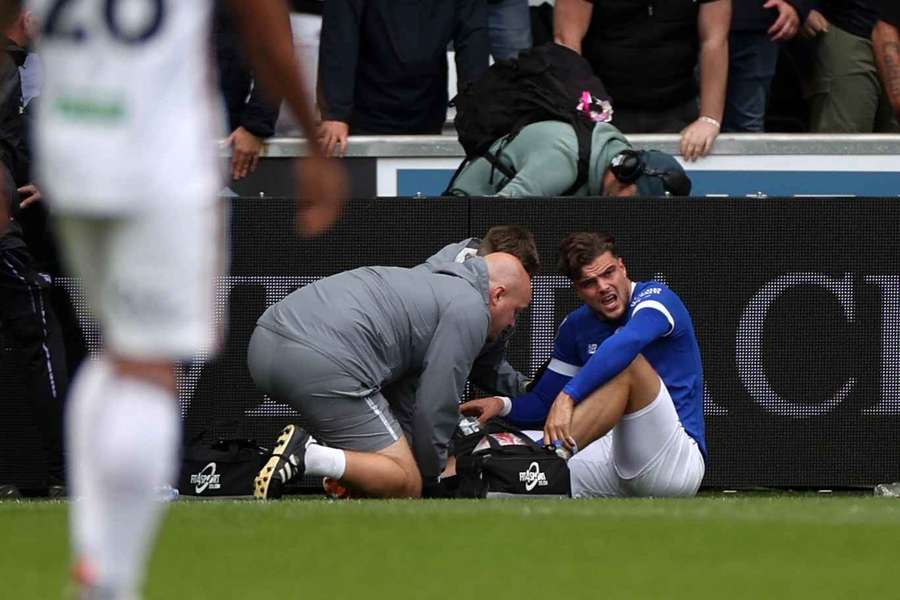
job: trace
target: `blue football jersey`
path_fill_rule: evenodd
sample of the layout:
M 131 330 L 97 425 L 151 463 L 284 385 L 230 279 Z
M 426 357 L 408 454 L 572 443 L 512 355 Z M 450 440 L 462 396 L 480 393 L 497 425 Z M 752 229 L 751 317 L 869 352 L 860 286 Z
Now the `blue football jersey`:
M 585 304 L 569 314 L 560 326 L 548 370 L 531 393 L 515 398 L 508 419 L 522 426 L 540 426 L 558 392 L 563 389 L 578 402 L 621 372 L 641 353 L 665 382 L 685 431 L 697 442 L 705 458 L 707 454 L 703 413 L 703 379 L 701 357 L 691 318 L 681 299 L 662 282 L 648 281 L 633 284 L 631 299 L 624 318 L 614 322 L 605 320 Z

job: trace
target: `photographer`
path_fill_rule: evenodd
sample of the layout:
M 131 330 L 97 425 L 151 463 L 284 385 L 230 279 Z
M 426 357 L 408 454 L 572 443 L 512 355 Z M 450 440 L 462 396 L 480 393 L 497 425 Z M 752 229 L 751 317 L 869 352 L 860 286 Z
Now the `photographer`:
M 635 151 L 621 132 L 610 124 L 597 122 L 593 130 L 588 164 L 587 183 L 570 192 L 578 177 L 578 142 L 573 126 L 561 121 L 541 121 L 523 127 L 517 135 L 502 137 L 491 146 L 490 153 L 497 158 L 494 163 L 483 157 L 474 160 L 462 168 L 449 188 L 449 194 L 471 196 L 539 197 L 574 196 L 685 196 L 690 194 L 691 182 L 680 165 L 671 155 L 658 151 Z

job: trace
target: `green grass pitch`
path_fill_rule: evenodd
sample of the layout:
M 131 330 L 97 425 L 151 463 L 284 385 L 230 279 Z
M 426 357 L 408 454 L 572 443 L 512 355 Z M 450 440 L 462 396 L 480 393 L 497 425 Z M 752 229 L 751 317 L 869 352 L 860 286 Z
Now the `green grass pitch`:
M 711 496 L 682 500 L 336 501 L 305 499 L 268 503 L 247 501 L 173 502 L 150 567 L 146 599 L 367 599 L 494 598 L 563 600 L 621 598 L 900 598 L 900 503 L 896 499 L 855 496 Z M 61 599 L 67 580 L 68 558 L 65 503 L 47 502 L 0 502 L 0 598 Z

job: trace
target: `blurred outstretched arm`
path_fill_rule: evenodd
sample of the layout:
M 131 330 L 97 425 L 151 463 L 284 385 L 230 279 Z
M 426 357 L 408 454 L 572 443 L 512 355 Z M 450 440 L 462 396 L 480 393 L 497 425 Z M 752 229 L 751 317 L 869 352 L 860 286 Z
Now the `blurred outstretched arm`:
M 256 77 L 270 92 L 272 96 L 282 97 L 294 114 L 302 129 L 308 145 L 308 155 L 299 166 L 298 226 L 302 235 L 315 235 L 327 229 L 339 216 L 347 194 L 347 179 L 343 167 L 337 162 L 326 158 L 317 140 L 315 118 L 310 100 L 312 96 L 301 76 L 301 67 L 294 53 L 288 8 L 284 0 L 229 0 L 235 21 L 243 36 L 246 51 L 251 60 Z

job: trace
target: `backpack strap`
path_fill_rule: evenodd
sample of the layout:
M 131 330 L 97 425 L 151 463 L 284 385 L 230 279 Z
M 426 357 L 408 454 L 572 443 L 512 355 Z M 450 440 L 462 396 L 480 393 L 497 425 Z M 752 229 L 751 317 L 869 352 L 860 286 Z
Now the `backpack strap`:
M 467 196 L 467 194 L 455 191 L 453 187 L 456 180 L 466 165 L 472 162 L 470 158 L 466 156 L 457 168 L 447 185 L 446 189 L 441 194 L 441 196 Z
M 508 180 L 512 180 L 517 174 L 516 170 L 500 161 L 499 154 L 505 146 L 518 132 L 507 135 L 498 150 L 498 155 L 486 150 L 482 155 L 475 158 L 483 158 L 489 162 L 492 166 L 491 175 L 491 180 L 493 180 L 494 170 L 500 171 Z M 454 191 L 453 186 L 460 173 L 473 159 L 470 157 L 466 157 L 455 171 L 442 196 L 454 196 L 469 195 Z
M 493 179 L 493 168 L 499 171 L 510 180 L 516 176 L 516 171 L 499 160 L 499 156 L 487 150 L 482 156 L 484 158 L 492 165 L 491 179 Z
M 574 184 L 563 193 L 564 196 L 571 196 L 588 181 L 589 171 L 590 166 L 589 163 L 590 158 L 593 128 L 587 128 L 580 121 L 576 120 L 572 125 L 577 138 L 578 148 L 577 175 Z

